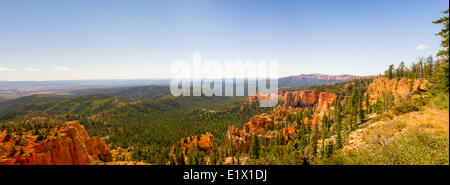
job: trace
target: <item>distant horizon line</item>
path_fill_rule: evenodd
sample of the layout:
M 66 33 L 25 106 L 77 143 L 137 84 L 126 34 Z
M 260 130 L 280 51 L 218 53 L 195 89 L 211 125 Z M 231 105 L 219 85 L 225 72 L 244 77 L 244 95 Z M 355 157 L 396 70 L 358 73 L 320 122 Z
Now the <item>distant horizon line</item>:
M 164 78 L 156 77 L 154 78 L 124 78 L 96 79 L 82 79 L 62 80 L 0 80 L 0 82 L 53 82 L 57 81 L 61 82 L 66 81 L 121 81 L 142 80 L 170 80 L 174 78 L 168 78 L 170 77 Z M 381 74 L 369 75 L 365 75 L 345 74 L 335 74 L 315 73 L 303 73 L 295 75 L 291 75 L 279 77 L 279 79 L 284 78 L 299 76 L 316 75 L 337 76 L 346 76 L 365 77 L 377 76 Z M 219 79 L 224 79 L 234 78 L 236 77 L 223 77 Z M 207 78 L 210 79 L 217 79 L 219 78 Z M 238 79 L 242 79 L 240 78 L 235 78 Z

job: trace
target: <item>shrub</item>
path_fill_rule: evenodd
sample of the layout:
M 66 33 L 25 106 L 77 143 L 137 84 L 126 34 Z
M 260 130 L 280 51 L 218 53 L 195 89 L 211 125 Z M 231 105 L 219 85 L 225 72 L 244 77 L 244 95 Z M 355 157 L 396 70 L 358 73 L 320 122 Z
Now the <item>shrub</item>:
M 418 111 L 420 110 L 420 108 L 422 105 L 423 104 L 421 100 L 415 99 L 410 99 L 406 100 L 402 100 L 397 104 L 392 107 L 392 112 L 393 110 L 394 115 L 400 115 L 411 112 Z
M 442 93 L 437 95 L 430 100 L 430 106 L 435 107 L 441 109 L 449 110 L 449 98 L 448 94 L 444 93 Z

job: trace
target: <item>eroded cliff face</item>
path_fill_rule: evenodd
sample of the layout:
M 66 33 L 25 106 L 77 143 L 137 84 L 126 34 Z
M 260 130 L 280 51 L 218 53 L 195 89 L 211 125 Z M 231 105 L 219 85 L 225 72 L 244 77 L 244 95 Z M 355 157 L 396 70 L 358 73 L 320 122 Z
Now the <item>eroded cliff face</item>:
M 294 106 L 292 107 L 300 106 L 304 107 L 307 106 L 311 106 L 318 102 L 320 91 L 316 90 L 304 90 L 302 91 L 293 92 L 289 92 L 286 94 L 286 98 L 284 106 Z
M 259 101 L 262 100 L 266 100 L 270 99 L 270 95 L 268 94 L 261 94 L 257 92 L 256 93 L 251 95 L 247 97 L 247 99 L 243 102 L 242 103 L 240 107 L 240 110 L 243 110 L 249 107 L 255 106 L 259 105 Z M 279 88 L 277 94 L 279 102 L 280 100 L 284 101 L 286 98 L 287 91 L 285 89 L 281 88 Z
M 293 92 L 288 92 L 281 88 L 278 90 L 278 96 L 279 100 L 284 101 L 284 105 L 275 107 L 270 114 L 262 114 L 252 117 L 244 126 L 240 131 L 235 125 L 229 125 L 226 137 L 226 143 L 227 147 L 235 146 L 238 153 L 247 153 L 250 147 L 252 135 L 256 133 L 259 137 L 263 137 L 262 141 L 267 145 L 274 141 L 275 137 L 280 136 L 283 138 L 283 142 L 288 142 L 296 135 L 297 131 L 293 125 L 281 125 L 286 122 L 287 116 L 300 112 L 303 108 L 315 106 L 312 117 L 305 117 L 301 122 L 308 125 L 319 124 L 318 121 L 323 115 L 331 109 L 333 101 L 337 98 L 336 94 L 327 92 L 322 90 L 304 90 Z M 250 96 L 247 101 L 240 106 L 247 106 L 251 105 L 265 96 L 257 95 L 255 96 Z M 270 129 L 276 126 L 281 127 L 281 129 L 276 130 Z
M 309 107 L 315 105 L 318 112 L 324 112 L 331 108 L 332 103 L 337 97 L 337 95 L 333 93 L 329 93 L 323 90 L 302 90 L 294 92 L 288 92 L 282 88 L 278 88 L 278 97 L 279 101 L 284 101 L 284 107 Z M 260 100 L 264 99 L 268 99 L 270 97 L 267 95 L 262 95 L 256 92 L 256 95 L 250 96 L 241 105 L 241 111 L 246 107 L 251 106 L 255 104 Z
M 333 101 L 334 101 L 337 99 L 337 95 L 334 93 L 321 92 L 319 95 L 319 97 L 316 107 L 317 105 L 316 109 L 318 112 L 319 117 L 323 117 L 323 115 L 331 109 Z
M 281 106 L 277 106 L 270 114 L 266 114 L 266 113 L 254 116 L 245 124 L 242 130 L 240 130 L 234 125 L 229 125 L 226 136 L 226 143 L 227 147 L 236 147 L 237 153 L 247 153 L 250 147 L 252 135 L 255 134 L 262 138 L 263 144 L 268 145 L 275 140 L 276 136 L 281 136 L 284 142 L 288 143 L 295 136 L 297 132 L 294 126 L 290 125 L 283 125 L 286 121 L 287 115 L 292 114 L 301 110 L 300 108 L 287 107 Z M 276 126 L 284 127 L 280 131 L 271 129 Z
M 284 106 L 302 107 L 306 107 L 316 105 L 317 103 L 317 107 L 321 110 L 326 110 L 337 97 L 337 95 L 333 93 L 329 93 L 325 91 L 319 90 L 304 90 L 300 91 L 292 92 L 287 92 L 284 97 L 285 98 L 285 102 Z
M 106 161 L 111 161 L 112 157 L 109 148 L 103 140 L 98 137 L 89 137 L 84 128 L 78 121 L 66 122 L 62 127 L 55 131 L 56 135 L 50 137 L 42 141 L 38 141 L 36 136 L 25 135 L 20 137 L 15 135 L 8 139 L 4 139 L 8 135 L 4 132 L 0 134 L 0 152 L 1 156 L 0 161 L 0 165 L 88 165 L 97 160 Z M 21 151 L 16 151 L 18 147 Z
M 386 92 L 391 91 L 396 98 L 414 97 L 423 92 L 427 90 L 426 85 L 428 81 L 424 79 L 408 79 L 404 78 L 398 79 L 393 79 L 389 80 L 388 78 L 382 77 L 378 77 L 370 84 L 366 92 L 369 96 L 369 100 L 370 104 L 374 104 L 381 95 Z
M 185 161 L 188 161 L 187 156 L 189 150 L 193 147 L 197 147 L 199 151 L 204 152 L 208 155 L 212 152 L 214 145 L 214 138 L 212 134 L 208 132 L 204 134 L 203 133 L 200 137 L 194 136 L 190 136 L 186 138 L 183 138 L 179 141 L 178 141 L 176 145 L 173 145 L 169 154 L 169 157 L 175 159 L 176 157 L 176 147 L 180 148 L 184 158 L 185 158 Z

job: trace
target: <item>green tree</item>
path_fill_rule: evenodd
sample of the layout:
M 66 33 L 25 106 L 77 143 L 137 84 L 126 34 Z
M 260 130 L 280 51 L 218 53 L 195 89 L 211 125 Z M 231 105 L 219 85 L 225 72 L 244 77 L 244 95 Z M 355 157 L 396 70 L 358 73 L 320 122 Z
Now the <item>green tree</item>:
M 445 49 L 444 50 L 440 50 L 437 54 L 437 56 L 446 58 L 447 63 L 448 62 L 449 50 L 449 17 L 447 16 L 445 16 L 435 21 L 432 22 L 435 24 L 443 24 L 443 27 L 440 32 L 435 35 L 437 35 L 441 36 L 443 40 L 441 42 L 441 47 Z M 448 15 L 449 11 L 449 9 L 448 9 L 441 13 Z
M 358 111 L 359 115 L 358 115 L 360 119 L 361 124 L 364 120 L 365 118 L 365 111 L 363 109 L 362 103 L 363 99 L 362 101 L 362 97 L 361 93 L 358 97 Z
M 256 134 L 257 133 L 253 133 L 251 142 L 250 147 L 250 155 L 252 159 L 256 159 L 259 158 L 260 152 L 260 145 L 258 137 Z
M 328 157 L 332 155 L 334 151 L 334 147 L 333 142 L 328 142 L 326 145 L 324 152 L 324 157 Z
M 432 77 L 433 73 L 433 57 L 430 55 L 431 56 L 427 57 L 426 62 L 426 64 L 424 68 L 425 76 L 428 79 Z
M 341 127 L 342 117 L 341 119 L 342 109 L 341 104 L 339 98 L 339 97 L 335 100 L 334 105 L 334 114 L 335 134 L 336 134 L 335 145 L 336 148 L 339 149 L 342 147 L 342 140 L 341 131 Z
M 393 69 L 394 65 L 392 64 L 393 65 L 389 65 L 389 67 L 387 71 L 386 70 L 385 75 L 388 79 L 392 79 L 393 77 Z
M 398 77 L 405 77 L 405 65 L 403 61 L 402 61 L 397 68 L 396 72 Z
M 413 62 L 410 67 L 410 71 L 409 78 L 415 79 L 415 77 L 416 79 L 418 75 L 418 71 L 417 68 L 418 70 L 417 64 L 416 64 Z
M 367 114 L 368 113 L 371 113 L 371 111 L 369 99 L 369 93 L 366 93 L 364 97 L 364 101 L 366 109 Z
M 220 156 L 218 155 L 220 155 L 218 150 L 216 145 L 215 147 L 214 145 L 214 147 L 211 154 L 210 159 L 211 159 L 211 163 L 212 165 L 216 165 L 219 161 Z
M 321 135 L 324 140 L 325 136 L 326 138 L 328 134 L 328 128 L 329 130 L 328 123 L 329 125 L 328 116 L 326 115 L 324 115 L 322 119 L 321 128 Z
M 443 24 L 443 27 L 440 32 L 436 34 L 442 37 L 441 46 L 443 49 L 438 52 L 437 56 L 441 58 L 442 62 L 440 63 L 438 71 L 433 75 L 432 82 L 435 86 L 436 91 L 440 92 L 444 92 L 448 93 L 449 91 L 449 17 L 445 16 L 435 21 L 433 21 L 433 23 L 438 24 Z M 442 13 L 448 15 L 449 12 L 449 8 Z
M 342 147 L 342 143 L 341 128 L 340 123 L 336 123 L 336 134 L 335 145 L 336 149 L 341 149 Z
M 328 135 L 328 116 L 326 115 L 324 115 L 322 119 L 321 130 L 321 155 L 323 156 L 325 153 L 325 139 Z
M 317 146 L 317 142 L 319 133 L 317 124 L 314 124 L 314 131 L 311 137 L 312 137 L 310 141 L 311 141 L 310 143 L 312 152 L 312 156 L 314 157 L 317 156 L 317 150 L 318 150 Z

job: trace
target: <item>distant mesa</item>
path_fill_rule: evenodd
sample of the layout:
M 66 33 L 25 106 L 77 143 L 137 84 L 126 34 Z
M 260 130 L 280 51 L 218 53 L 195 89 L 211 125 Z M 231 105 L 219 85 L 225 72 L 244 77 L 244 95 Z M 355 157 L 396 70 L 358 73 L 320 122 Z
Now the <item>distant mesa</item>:
M 345 75 L 337 75 L 317 74 L 300 74 L 302 75 L 297 75 L 280 78 L 278 82 L 279 86 L 279 87 L 300 86 L 326 85 L 329 84 L 339 83 L 356 79 L 371 78 L 375 77 L 378 75 L 367 76 Z
M 366 76 L 348 75 L 345 74 L 341 75 L 336 75 L 318 74 L 303 74 L 299 75 L 290 76 L 282 78 L 283 79 L 308 79 L 327 80 L 332 80 L 345 81 L 357 79 L 366 78 L 371 78 L 376 76 L 374 75 L 370 76 Z

